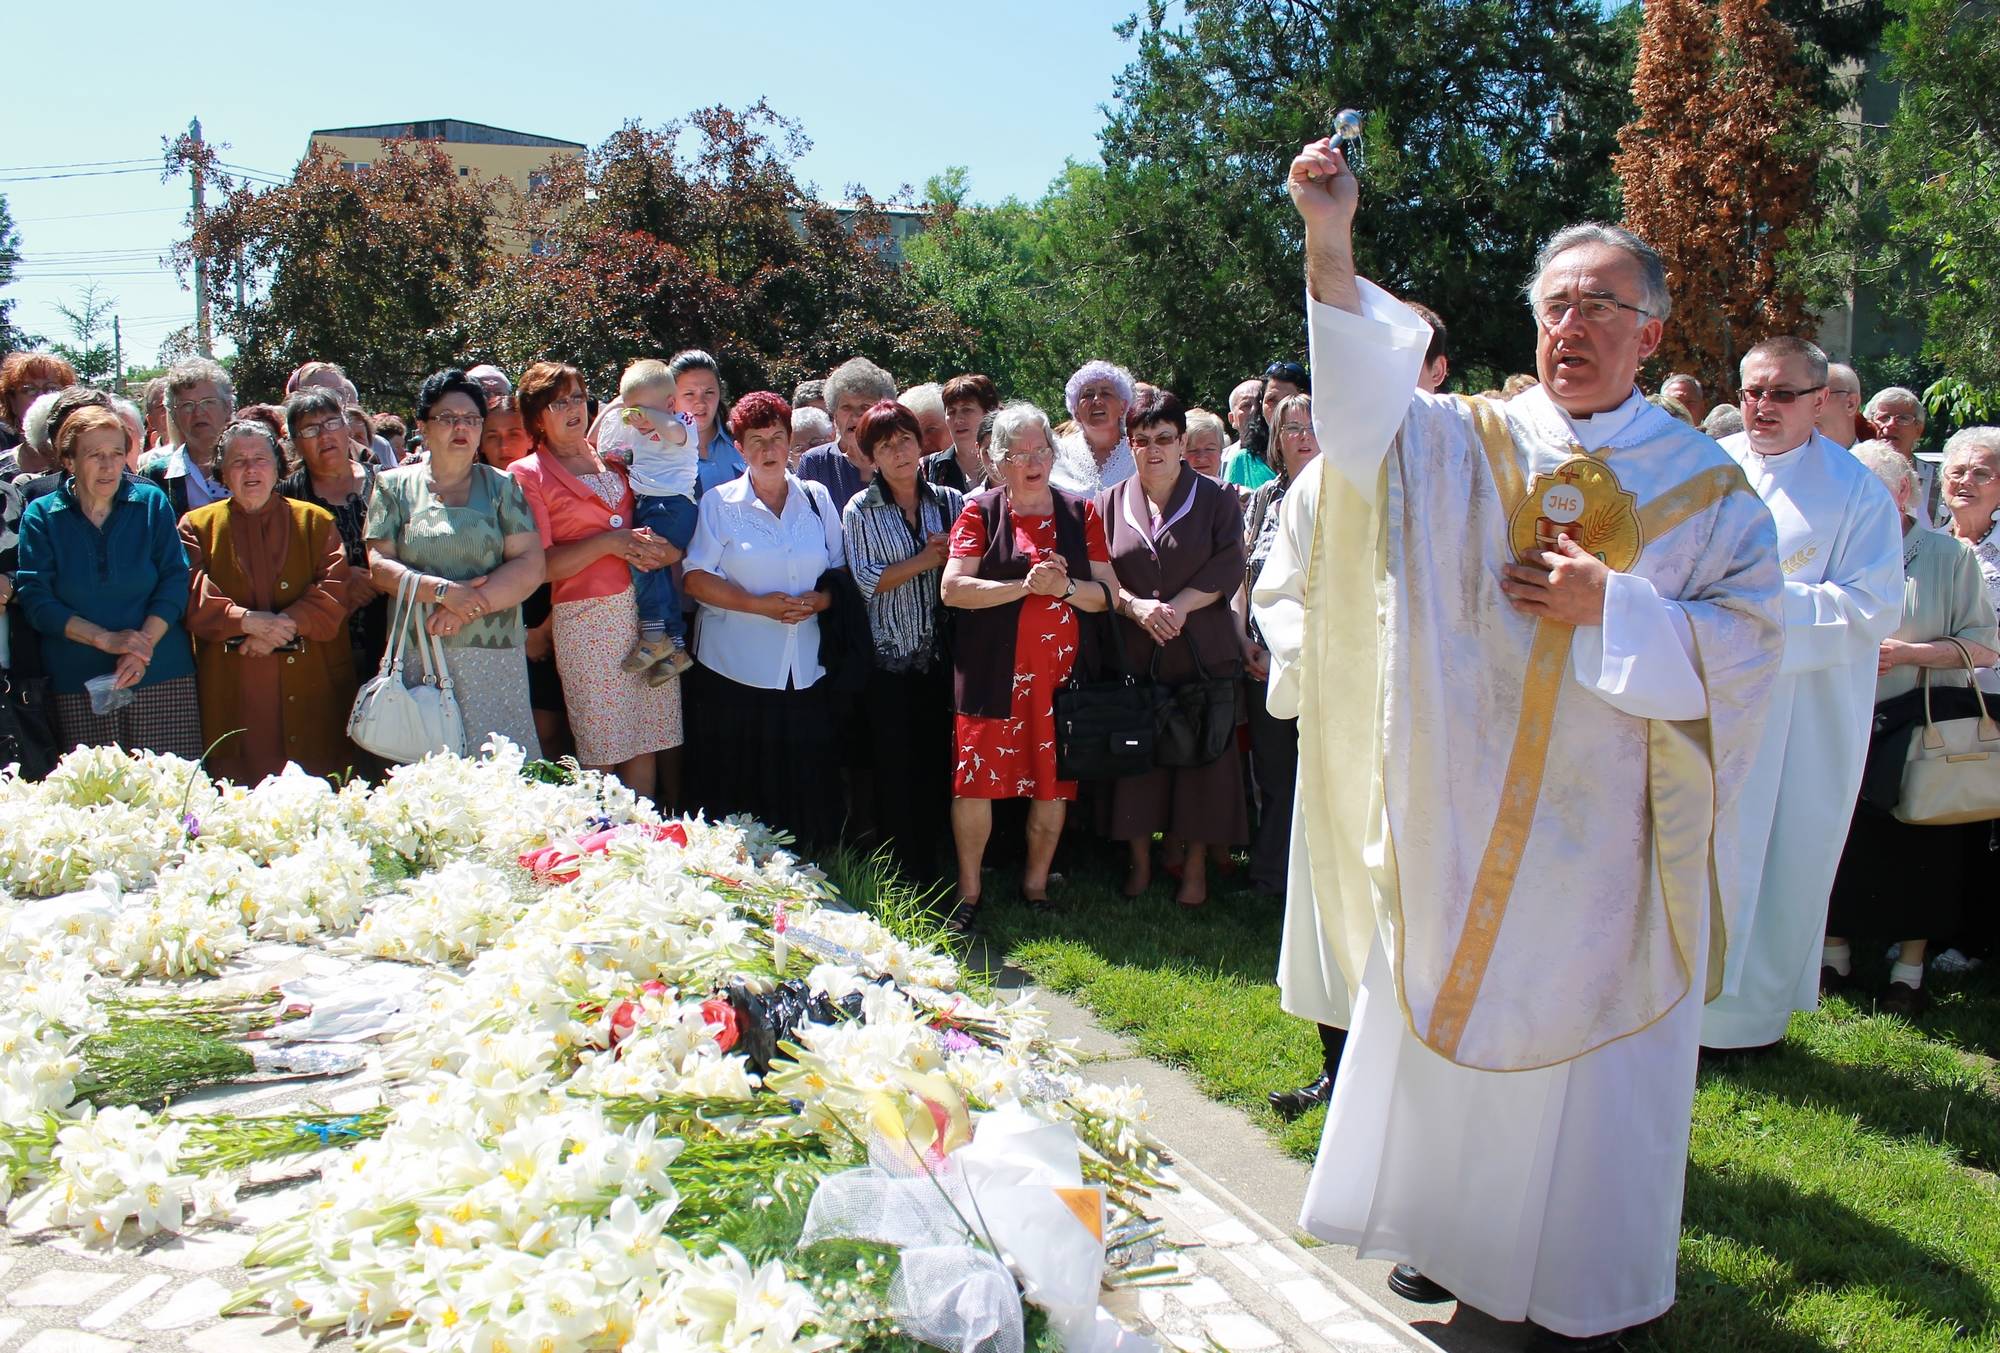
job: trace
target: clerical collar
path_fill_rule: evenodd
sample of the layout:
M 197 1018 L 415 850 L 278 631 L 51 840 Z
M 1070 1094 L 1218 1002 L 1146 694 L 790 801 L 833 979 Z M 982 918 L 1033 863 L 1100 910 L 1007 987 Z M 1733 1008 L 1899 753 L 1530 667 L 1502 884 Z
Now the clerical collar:
M 1535 385 L 1511 401 L 1521 408 L 1527 418 L 1547 434 L 1579 444 L 1586 452 L 1594 453 L 1636 445 L 1659 435 L 1661 431 L 1655 420 L 1673 421 L 1670 416 L 1649 403 L 1635 386 L 1626 400 L 1613 409 L 1581 418 L 1574 418 L 1555 405 L 1543 386 Z

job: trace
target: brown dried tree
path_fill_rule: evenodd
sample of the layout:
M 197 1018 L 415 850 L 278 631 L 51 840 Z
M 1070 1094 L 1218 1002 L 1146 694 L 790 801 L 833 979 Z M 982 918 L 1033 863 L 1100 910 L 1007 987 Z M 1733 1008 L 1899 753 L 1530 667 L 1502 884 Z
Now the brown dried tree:
M 1622 183 L 1627 224 L 1662 252 L 1668 272 L 1674 312 L 1650 369 L 1694 372 L 1710 389 L 1733 389 L 1740 355 L 1765 336 L 1805 333 L 1811 326 L 1802 295 L 1782 279 L 1778 261 L 1794 230 L 1806 224 L 1823 143 L 1807 73 L 1789 29 L 1769 12 L 1768 0 L 1652 0 L 1647 5 L 1634 81 L 1638 117 L 1621 130 L 1616 165 Z

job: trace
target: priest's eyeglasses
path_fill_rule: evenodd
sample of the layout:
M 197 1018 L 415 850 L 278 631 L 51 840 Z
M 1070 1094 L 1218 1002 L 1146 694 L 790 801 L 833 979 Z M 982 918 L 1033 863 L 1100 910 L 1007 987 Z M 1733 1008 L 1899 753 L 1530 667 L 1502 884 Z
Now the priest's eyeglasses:
M 1823 384 L 1798 389 L 1780 387 L 1743 387 L 1738 390 L 1740 404 L 1746 405 L 1753 401 L 1766 401 L 1780 405 L 1789 405 L 1802 397 L 1826 388 Z
M 1559 327 L 1574 309 L 1584 323 L 1594 326 L 1603 326 L 1613 321 L 1621 310 L 1630 311 L 1644 318 L 1651 317 L 1645 308 L 1604 295 L 1586 295 L 1573 301 L 1558 297 L 1545 297 L 1534 302 L 1533 309 L 1538 321 L 1544 328 L 1552 331 Z

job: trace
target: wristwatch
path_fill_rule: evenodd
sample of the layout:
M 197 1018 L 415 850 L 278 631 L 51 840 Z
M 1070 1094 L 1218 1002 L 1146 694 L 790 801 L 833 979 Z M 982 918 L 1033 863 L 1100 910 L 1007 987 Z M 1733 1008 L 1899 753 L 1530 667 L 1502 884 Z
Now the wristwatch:
M 1066 584 L 1066 587 L 1061 599 L 1065 601 L 1069 601 L 1076 591 L 1076 583 L 1074 579 L 1069 579 Z
M 450 584 L 447 580 L 440 578 L 435 581 L 433 589 L 433 602 L 441 603 Z

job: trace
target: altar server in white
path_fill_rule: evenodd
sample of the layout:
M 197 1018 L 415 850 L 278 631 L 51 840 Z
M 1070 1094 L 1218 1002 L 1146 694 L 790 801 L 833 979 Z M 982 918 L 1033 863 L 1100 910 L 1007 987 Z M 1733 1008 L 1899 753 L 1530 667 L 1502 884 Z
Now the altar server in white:
M 1638 365 L 1659 343 L 1669 304 L 1659 255 L 1626 231 L 1590 224 L 1561 231 L 1542 252 L 1529 291 L 1541 385 L 1505 404 L 1417 392 L 1428 332 L 1405 306 L 1353 274 L 1354 180 L 1327 141 L 1294 160 L 1288 186 L 1305 224 L 1315 423 L 1321 443 L 1300 649 L 1301 818 L 1325 948 L 1355 1006 L 1301 1223 L 1313 1234 L 1401 1262 L 1393 1286 L 1420 1299 L 1459 1299 L 1503 1319 L 1533 1319 L 1551 1347 L 1597 1348 L 1671 1306 L 1702 1001 L 1720 979 L 1730 893 L 1710 882 L 1734 850 L 1728 815 L 1747 774 L 1780 658 L 1780 580 L 1771 515 L 1714 442 L 1650 405 L 1633 385 Z
M 1814 428 L 1828 396 L 1828 362 L 1820 348 L 1796 337 L 1779 337 L 1755 345 L 1740 363 L 1745 431 L 1721 441 L 1773 515 L 1784 582 L 1785 652 L 1756 760 L 1737 808 L 1738 870 L 1746 906 L 1729 949 L 1723 994 L 1704 1010 L 1701 1044 L 1718 1050 L 1771 1046 L 1783 1037 L 1791 1012 L 1817 1006 L 1822 942 L 1838 854 L 1829 849 L 1829 831 L 1852 815 L 1865 759 L 1875 698 L 1878 646 L 1899 624 L 1903 587 L 1901 521 L 1893 500 L 1872 472 Z

